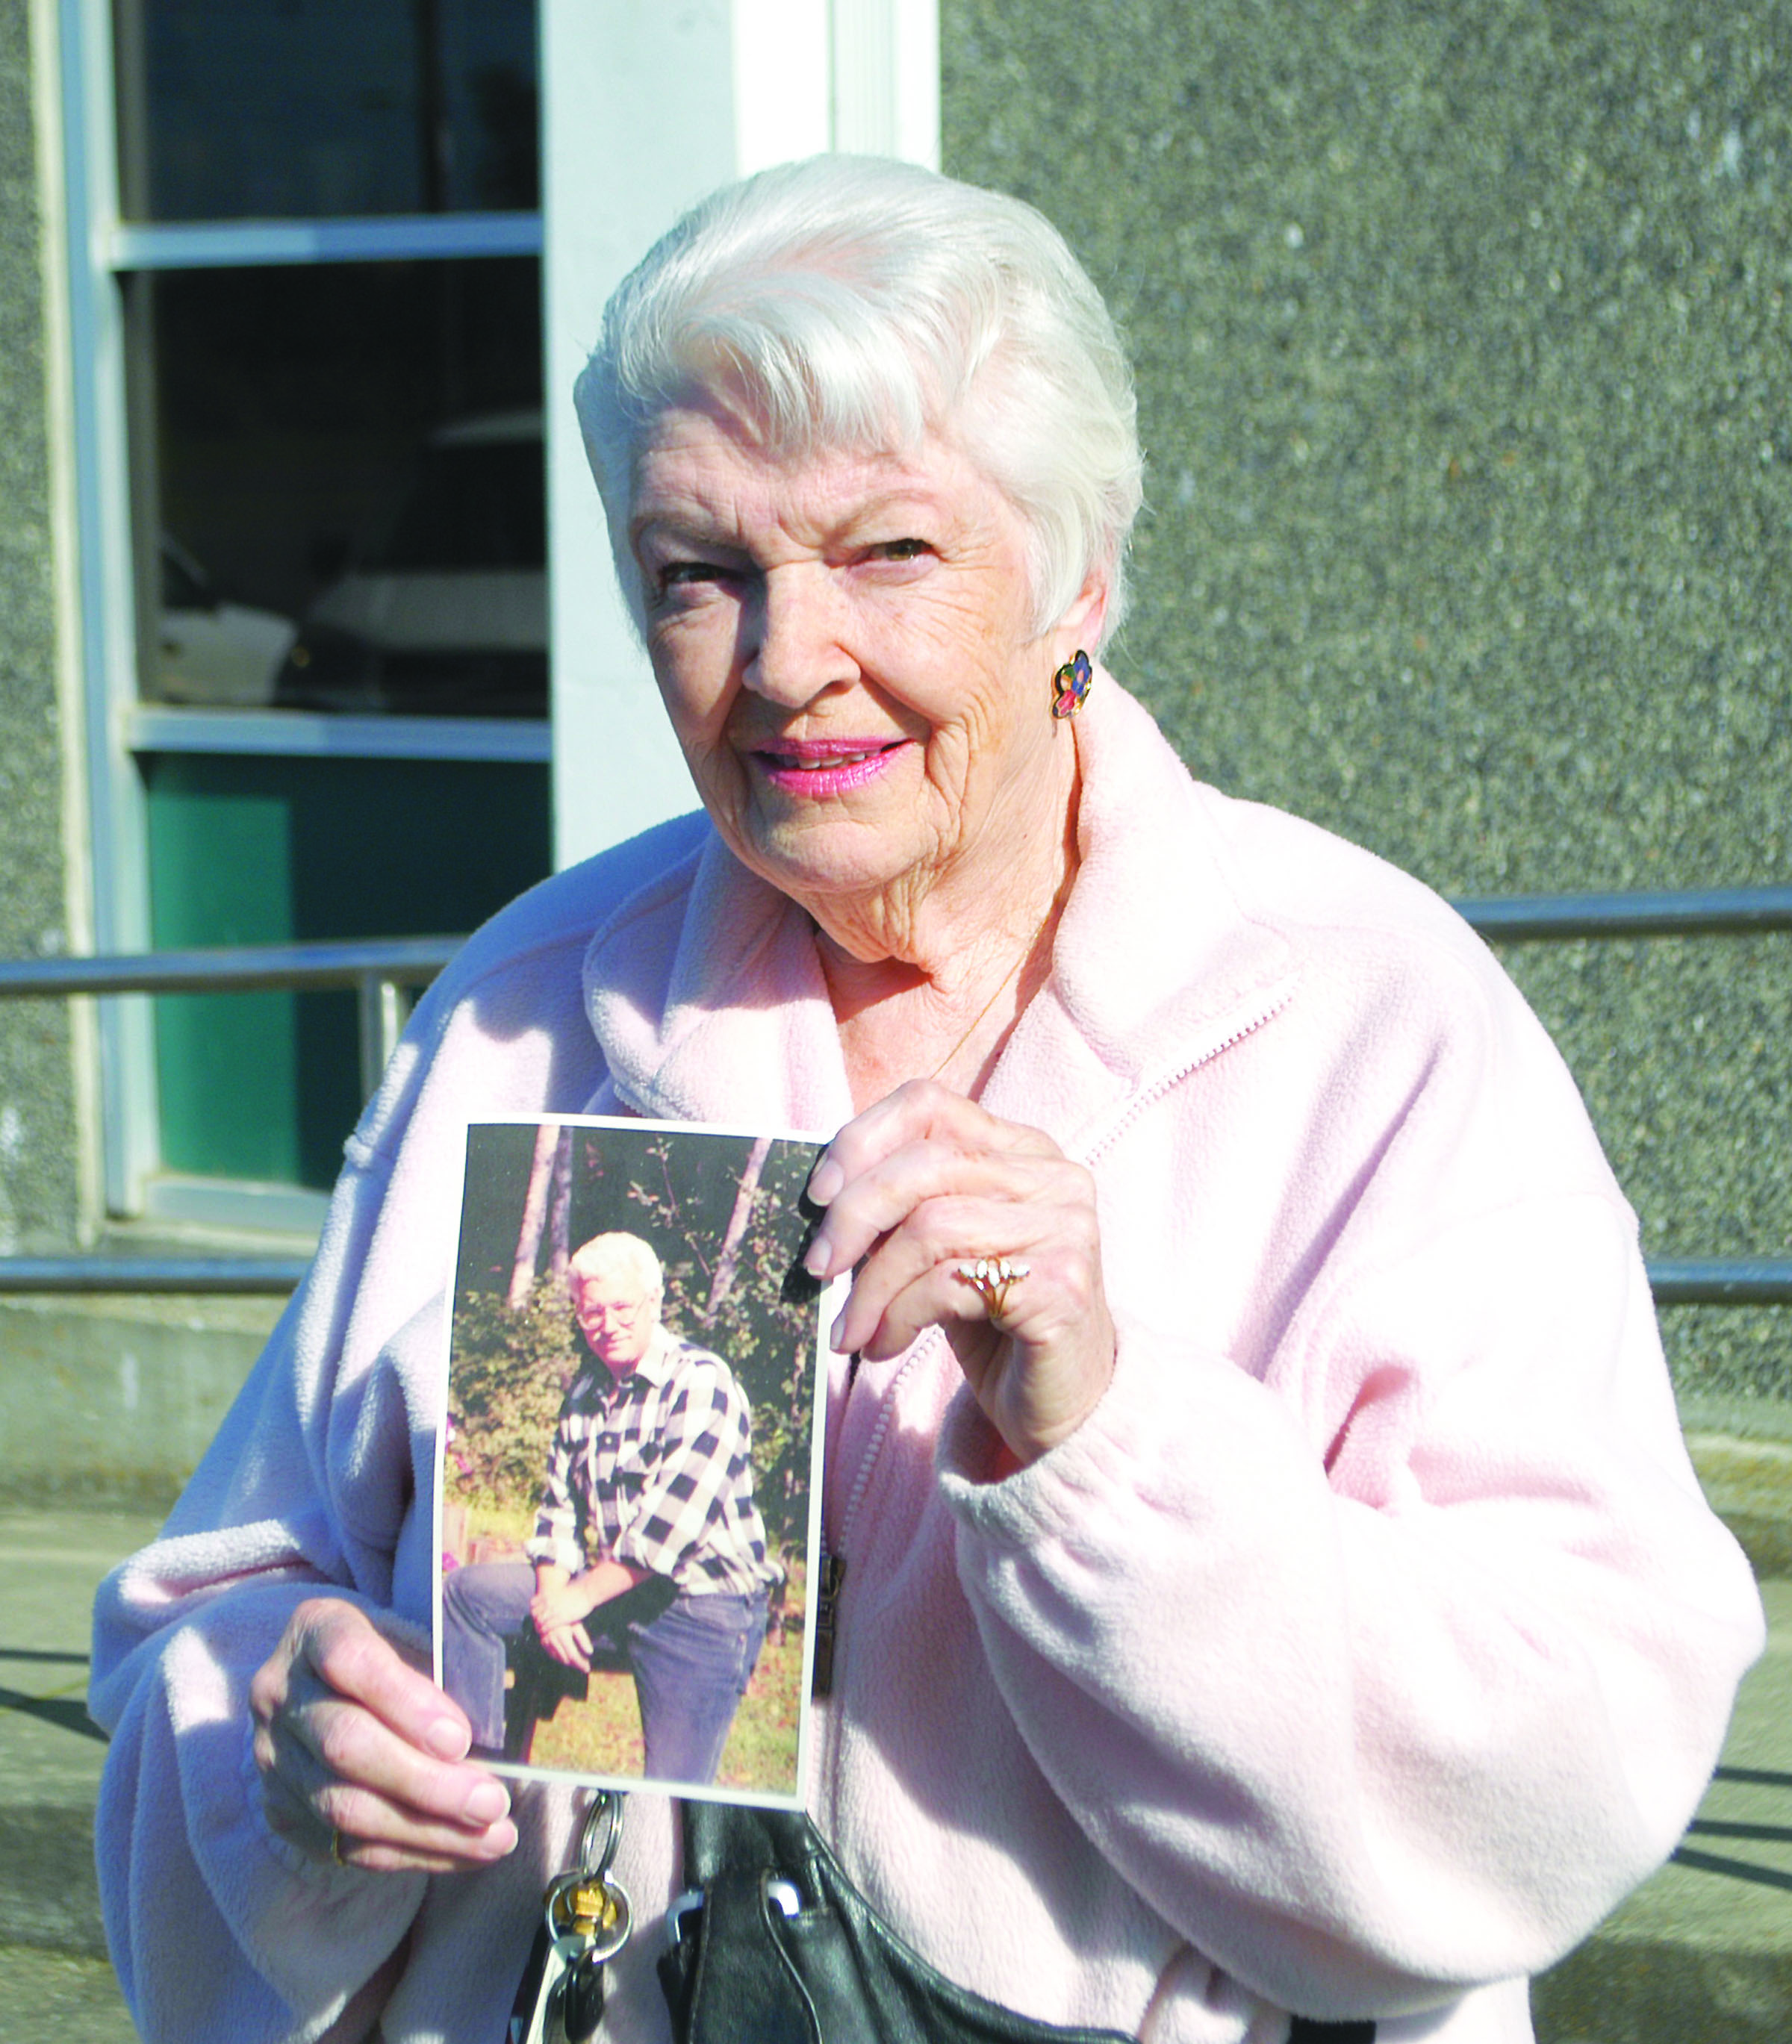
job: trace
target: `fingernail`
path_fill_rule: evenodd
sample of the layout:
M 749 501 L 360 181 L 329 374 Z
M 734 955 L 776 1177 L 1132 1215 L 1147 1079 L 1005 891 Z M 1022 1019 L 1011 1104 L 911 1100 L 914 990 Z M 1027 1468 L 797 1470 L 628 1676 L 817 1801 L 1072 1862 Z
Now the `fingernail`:
M 518 1835 L 515 1825 L 506 1821 L 489 1834 L 487 1842 L 495 1857 L 501 1858 L 514 1850 L 517 1842 Z
M 842 1337 L 846 1320 L 846 1315 L 844 1310 L 834 1319 L 829 1336 L 830 1347 L 836 1352 L 841 1352 L 843 1347 Z
M 817 1234 L 804 1253 L 803 1266 L 812 1278 L 821 1278 L 827 1276 L 833 1254 L 832 1245 L 825 1231 Z
M 425 1735 L 425 1742 L 430 1750 L 444 1759 L 453 1761 L 461 1758 L 468 1749 L 468 1735 L 465 1728 L 453 1720 L 444 1718 L 433 1721 Z
M 470 1792 L 463 1807 L 467 1819 L 483 1826 L 491 1824 L 506 1815 L 510 1808 L 510 1798 L 501 1784 L 494 1779 L 486 1779 Z
M 807 1197 L 817 1205 L 825 1206 L 837 1195 L 844 1182 L 844 1172 L 831 1157 L 825 1157 L 811 1174 L 807 1188 Z

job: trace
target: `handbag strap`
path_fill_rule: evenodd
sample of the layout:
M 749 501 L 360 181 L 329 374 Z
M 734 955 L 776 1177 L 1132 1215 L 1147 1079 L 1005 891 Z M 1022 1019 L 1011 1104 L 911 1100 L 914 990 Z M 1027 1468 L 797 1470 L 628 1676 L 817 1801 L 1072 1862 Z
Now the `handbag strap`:
M 682 1804 L 685 1881 L 689 1887 L 706 1890 L 724 1869 L 765 1871 L 799 1882 L 818 1838 L 806 1813 L 689 1799 Z

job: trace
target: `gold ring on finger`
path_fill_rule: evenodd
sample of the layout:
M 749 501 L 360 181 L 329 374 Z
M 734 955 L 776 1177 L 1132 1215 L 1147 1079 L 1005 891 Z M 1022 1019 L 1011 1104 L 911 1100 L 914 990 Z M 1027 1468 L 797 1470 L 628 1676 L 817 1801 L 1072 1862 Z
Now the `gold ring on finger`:
M 340 1826 L 332 1825 L 330 1836 L 330 1858 L 338 1868 L 345 1868 L 350 1864 L 344 1858 L 342 1851 L 343 1835 Z
M 981 1297 L 990 1323 L 1000 1329 L 1011 1288 L 1029 1274 L 1029 1266 L 1005 1258 L 983 1258 L 956 1266 L 956 1275 L 971 1286 Z

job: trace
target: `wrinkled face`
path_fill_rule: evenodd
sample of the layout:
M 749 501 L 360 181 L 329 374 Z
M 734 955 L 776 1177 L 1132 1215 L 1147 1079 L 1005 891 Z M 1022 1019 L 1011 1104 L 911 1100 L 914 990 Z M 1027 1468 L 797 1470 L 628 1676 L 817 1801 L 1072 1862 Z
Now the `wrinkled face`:
M 1030 628 L 1024 524 L 1003 495 L 945 441 L 930 437 L 912 455 L 837 453 L 798 462 L 766 454 L 724 409 L 695 403 L 661 413 L 636 462 L 629 538 L 642 577 L 649 651 L 663 699 L 703 801 L 721 835 L 744 863 L 810 909 L 901 885 L 924 893 L 944 876 L 985 864 L 999 886 L 1010 840 L 1028 828 L 1051 774 L 1050 674 L 1069 652 L 1073 624 L 1036 640 Z
M 645 1353 L 659 1320 L 655 1301 L 633 1278 L 617 1275 L 575 1279 L 573 1289 L 574 1312 L 590 1351 L 619 1378 L 629 1375 Z

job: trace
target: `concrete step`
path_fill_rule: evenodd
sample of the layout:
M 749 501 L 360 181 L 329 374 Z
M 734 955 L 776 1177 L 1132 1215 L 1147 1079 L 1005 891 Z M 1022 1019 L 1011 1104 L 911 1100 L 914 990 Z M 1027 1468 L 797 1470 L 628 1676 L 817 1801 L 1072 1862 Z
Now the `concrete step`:
M 1747 1552 L 1759 1578 L 1792 1577 L 1792 1439 L 1749 1436 L 1692 1427 L 1686 1432 L 1687 1446 L 1706 1496 Z M 1769 1408 L 1776 1421 L 1782 1408 Z
M 0 1294 L 0 1503 L 11 1505 L 98 1504 L 165 1510 L 190 1474 L 264 1344 L 283 1302 L 266 1298 L 59 1297 Z

